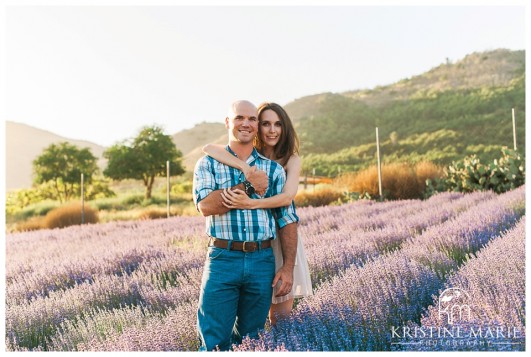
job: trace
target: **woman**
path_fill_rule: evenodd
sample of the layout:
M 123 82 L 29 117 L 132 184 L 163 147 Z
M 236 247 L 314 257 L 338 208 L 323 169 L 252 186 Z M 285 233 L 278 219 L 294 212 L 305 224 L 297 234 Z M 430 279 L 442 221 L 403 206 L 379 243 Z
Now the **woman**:
M 290 118 L 283 108 L 279 105 L 274 103 L 263 103 L 258 108 L 259 132 L 255 142 L 256 149 L 263 155 L 277 162 L 283 166 L 287 174 L 287 179 L 282 193 L 271 197 L 258 200 L 249 198 L 243 190 L 225 190 L 222 195 L 225 207 L 242 209 L 273 208 L 287 206 L 292 203 L 298 189 L 301 160 L 298 154 L 299 141 Z M 272 302 L 269 314 L 271 324 L 276 324 L 277 318 L 289 315 L 293 307 L 294 298 L 313 295 L 307 260 L 302 242 L 299 236 L 298 241 L 296 261 L 293 276 L 293 284 L 292 291 L 287 295 L 280 297 L 275 297 L 277 287 L 274 287 Z M 209 144 L 202 149 L 206 154 L 223 163 L 241 170 L 246 177 L 251 168 L 247 163 L 230 154 L 224 146 Z M 280 242 L 276 238 L 273 242 L 273 249 L 277 271 L 283 264 Z

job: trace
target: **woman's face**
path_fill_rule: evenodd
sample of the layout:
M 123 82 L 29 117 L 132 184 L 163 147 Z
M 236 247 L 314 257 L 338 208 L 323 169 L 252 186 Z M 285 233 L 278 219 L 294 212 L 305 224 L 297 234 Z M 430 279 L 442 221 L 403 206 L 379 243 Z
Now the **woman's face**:
M 260 133 L 260 137 L 265 146 L 273 147 L 279 142 L 282 132 L 282 127 L 280 119 L 274 110 L 268 109 L 261 113 L 259 128 Z

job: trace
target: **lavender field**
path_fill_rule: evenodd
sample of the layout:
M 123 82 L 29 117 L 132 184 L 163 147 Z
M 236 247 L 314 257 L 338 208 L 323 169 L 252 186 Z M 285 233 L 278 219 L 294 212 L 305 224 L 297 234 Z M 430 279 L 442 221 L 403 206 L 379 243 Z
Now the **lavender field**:
M 379 203 L 364 201 L 338 206 L 298 209 L 300 218 L 299 235 L 303 237 L 314 285 L 314 296 L 299 301 L 291 317 L 272 327 L 268 324 L 258 340 L 246 340 L 234 349 L 243 351 L 310 350 L 314 351 L 435 350 L 525 350 L 525 187 L 516 190 L 500 195 L 487 192 L 470 194 L 450 193 L 439 194 L 425 201 L 410 200 Z M 162 220 L 112 223 L 6 235 L 6 346 L 9 351 L 185 351 L 198 349 L 195 325 L 197 301 L 207 241 L 203 217 L 176 217 Z M 449 325 L 440 315 L 440 292 L 456 287 L 464 290 L 473 302 L 471 318 Z M 450 334 L 456 326 L 472 329 L 474 334 L 466 336 Z

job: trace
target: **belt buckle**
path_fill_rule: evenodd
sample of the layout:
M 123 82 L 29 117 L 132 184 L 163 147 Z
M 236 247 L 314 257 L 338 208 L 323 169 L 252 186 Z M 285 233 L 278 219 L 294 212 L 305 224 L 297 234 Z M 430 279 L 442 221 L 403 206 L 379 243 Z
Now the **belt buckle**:
M 252 243 L 254 242 L 245 241 L 243 242 L 242 251 L 245 252 L 253 252 L 257 249 L 246 249 L 246 244 L 248 243 Z

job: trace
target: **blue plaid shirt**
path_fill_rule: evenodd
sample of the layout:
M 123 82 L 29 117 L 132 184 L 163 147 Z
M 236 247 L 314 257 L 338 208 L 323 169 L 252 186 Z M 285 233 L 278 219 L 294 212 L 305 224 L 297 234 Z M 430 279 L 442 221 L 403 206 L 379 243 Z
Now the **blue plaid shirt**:
M 241 241 L 258 241 L 276 238 L 276 224 L 281 228 L 291 223 L 295 223 L 299 221 L 293 202 L 290 206 L 271 209 L 255 209 L 251 210 L 233 209 L 225 214 L 206 216 L 206 232 L 209 236 L 221 239 Z M 209 156 L 204 156 L 195 164 L 193 194 L 196 207 L 200 201 L 209 195 L 213 191 L 232 187 L 244 181 L 244 174 L 239 170 L 219 162 Z M 281 193 L 286 180 L 286 174 L 281 165 L 261 155 L 254 149 L 247 162 L 251 166 L 257 166 L 257 169 L 264 171 L 268 174 L 269 182 L 268 188 L 264 197 L 270 197 Z M 227 145 L 226 150 L 237 156 Z M 254 194 L 251 198 L 260 199 L 258 195 Z

